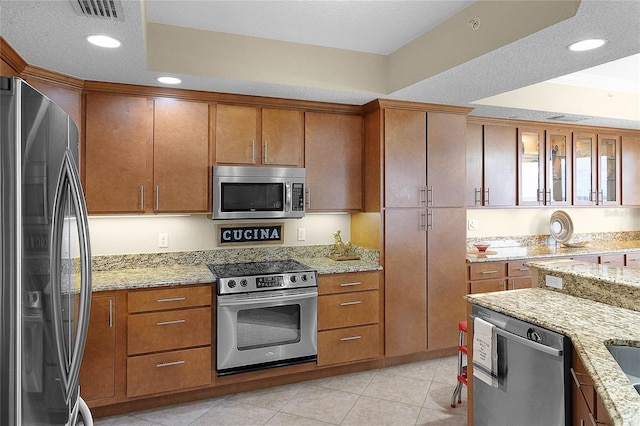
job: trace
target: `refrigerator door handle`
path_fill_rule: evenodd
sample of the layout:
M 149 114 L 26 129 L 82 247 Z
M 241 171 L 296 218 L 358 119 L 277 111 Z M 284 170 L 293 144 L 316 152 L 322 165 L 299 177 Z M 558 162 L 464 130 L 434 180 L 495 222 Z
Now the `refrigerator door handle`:
M 85 202 L 77 172 L 77 168 L 69 151 L 64 154 L 55 197 L 52 218 L 51 255 L 51 276 L 54 332 L 64 397 L 67 403 L 71 403 L 79 384 L 79 374 L 88 328 L 91 298 L 91 259 L 88 226 L 88 217 Z M 80 302 L 78 308 L 78 321 L 72 350 L 68 354 L 65 345 L 63 311 L 61 276 L 62 276 L 61 263 L 63 228 L 65 220 L 64 211 L 64 202 L 67 198 L 65 192 L 69 189 L 70 199 L 76 213 L 76 225 L 78 229 L 81 274 L 80 279 Z M 70 294 L 75 294 L 76 288 L 64 290 Z

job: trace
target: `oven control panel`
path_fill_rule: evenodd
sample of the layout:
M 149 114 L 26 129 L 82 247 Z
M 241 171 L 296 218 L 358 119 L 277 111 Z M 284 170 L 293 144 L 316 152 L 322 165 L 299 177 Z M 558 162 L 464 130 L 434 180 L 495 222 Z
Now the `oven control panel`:
M 248 292 L 261 291 L 296 288 L 313 287 L 317 287 L 317 273 L 314 271 L 302 271 L 279 274 L 258 275 L 242 277 L 222 278 L 217 278 L 218 294 L 244 293 Z

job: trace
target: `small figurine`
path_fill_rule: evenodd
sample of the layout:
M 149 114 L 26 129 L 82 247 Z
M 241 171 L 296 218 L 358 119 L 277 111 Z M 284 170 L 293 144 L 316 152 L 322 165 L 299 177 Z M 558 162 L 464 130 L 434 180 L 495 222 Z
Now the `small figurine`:
M 354 247 L 353 247 L 351 242 L 343 243 L 340 233 L 342 231 L 338 230 L 334 234 L 334 245 L 331 252 L 328 257 L 329 257 L 335 260 L 355 260 L 360 258 L 355 255 Z

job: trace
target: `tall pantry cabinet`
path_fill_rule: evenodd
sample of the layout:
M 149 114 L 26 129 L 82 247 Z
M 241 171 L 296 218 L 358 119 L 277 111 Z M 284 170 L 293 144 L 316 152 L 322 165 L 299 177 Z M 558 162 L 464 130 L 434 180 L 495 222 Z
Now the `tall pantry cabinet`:
M 369 212 L 376 208 L 370 200 L 379 200 L 384 229 L 383 259 L 385 274 L 385 353 L 387 357 L 402 356 L 457 347 L 457 325 L 466 315 L 464 299 L 465 287 L 466 230 L 465 177 L 466 115 L 469 109 L 426 104 L 419 104 L 378 100 L 367 105 L 365 120 L 366 137 L 365 164 L 381 164 L 378 179 L 369 182 L 365 190 L 365 203 Z M 370 169 L 364 172 L 369 177 L 376 174 Z

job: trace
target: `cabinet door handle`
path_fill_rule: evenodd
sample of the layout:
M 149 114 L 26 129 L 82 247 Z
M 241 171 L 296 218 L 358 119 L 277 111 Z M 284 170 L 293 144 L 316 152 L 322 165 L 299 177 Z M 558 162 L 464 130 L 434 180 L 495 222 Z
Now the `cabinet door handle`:
M 184 297 L 174 297 L 176 298 L 158 299 L 157 298 L 157 302 L 160 303 L 168 302 L 183 301 L 187 299 Z
M 268 142 L 266 139 L 264 142 L 264 163 L 267 164 L 268 162 Z
M 179 365 L 184 364 L 187 362 L 183 360 L 178 360 L 180 361 L 169 362 L 157 364 L 156 367 L 159 368 L 165 367 Z
M 426 212 L 422 211 L 420 215 L 420 231 L 426 231 L 426 227 L 425 225 L 426 221 L 426 217 L 425 219 Z
M 113 301 L 111 300 L 109 300 L 109 328 L 113 328 Z
M 157 184 L 156 188 L 155 201 L 155 209 L 158 210 L 159 210 L 159 187 Z
M 306 198 L 305 202 L 306 200 L 307 209 L 310 209 L 311 198 L 310 193 L 311 195 L 311 190 L 309 186 L 307 186 L 307 189 L 306 194 L 307 194 Z
M 433 205 L 433 201 L 434 193 L 433 186 L 428 186 L 427 189 L 427 205 L 428 207 L 432 207 Z
M 140 210 L 144 210 L 144 185 L 141 185 L 140 188 Z
M 424 206 L 426 202 L 426 190 L 427 190 L 425 186 L 420 186 L 419 189 L 419 199 L 420 205 Z
M 551 198 L 551 191 L 549 188 L 545 193 L 545 205 L 550 205 L 552 201 Z
M 602 189 L 598 191 L 598 204 L 603 204 L 604 199 L 603 198 L 603 191 Z
M 539 204 L 543 204 L 544 202 L 544 191 L 543 191 L 539 189 L 537 191 L 537 201 Z
M 489 270 L 485 271 L 482 271 L 481 274 L 493 274 L 499 272 L 496 270 Z
M 582 386 L 592 387 L 591 386 L 591 384 L 585 382 L 581 382 L 578 378 L 577 376 L 583 376 L 586 374 L 576 372 L 572 367 L 570 370 L 573 379 L 578 388 Z
M 474 205 L 481 205 L 482 201 L 482 190 L 479 188 L 474 188 Z
M 346 302 L 340 303 L 340 306 L 344 306 L 357 305 L 362 303 L 362 301 L 353 301 L 349 302 Z
M 357 340 L 362 338 L 362 336 L 358 335 L 359 336 L 354 336 L 342 338 L 341 337 L 340 341 L 346 341 Z
M 184 323 L 187 321 L 183 319 L 179 320 L 175 320 L 169 321 L 159 322 L 155 325 L 160 326 L 176 324 Z
M 347 283 L 339 283 L 340 287 L 344 287 L 360 285 L 363 283 L 361 282 L 349 282 Z
M 433 228 L 433 221 L 434 223 L 433 216 L 433 212 L 431 211 L 427 211 L 427 230 L 432 230 Z
M 485 193 L 486 194 L 485 201 L 485 205 L 490 205 L 490 188 L 486 188 Z

